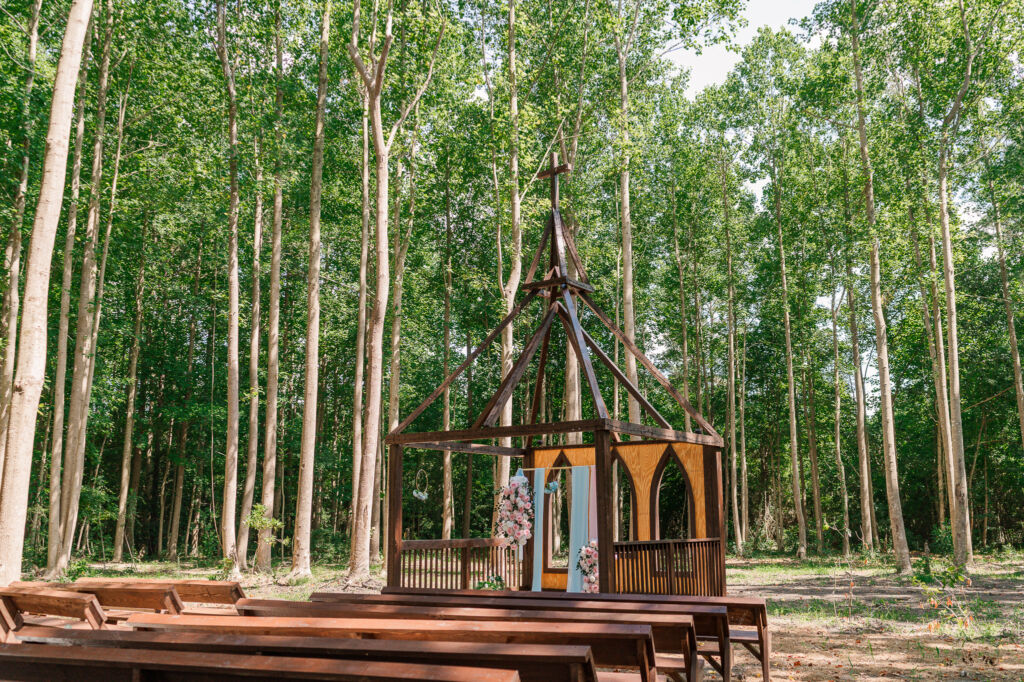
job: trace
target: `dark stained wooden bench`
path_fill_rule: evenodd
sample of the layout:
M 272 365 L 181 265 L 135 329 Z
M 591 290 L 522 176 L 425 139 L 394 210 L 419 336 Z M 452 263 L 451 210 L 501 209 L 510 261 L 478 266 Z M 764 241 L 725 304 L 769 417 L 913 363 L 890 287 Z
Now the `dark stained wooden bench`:
M 673 644 L 671 629 L 659 639 L 657 631 L 667 623 L 685 624 L 688 629 L 692 621 L 696 634 L 704 636 L 706 640 L 697 652 L 727 679 L 731 673 L 731 652 L 729 644 L 729 627 L 726 607 L 718 605 L 675 605 L 605 602 L 585 599 L 592 595 L 577 594 L 578 599 L 557 601 L 529 598 L 530 592 L 521 593 L 524 597 L 516 600 L 490 598 L 487 591 L 478 591 L 475 595 L 419 594 L 415 595 L 393 594 L 316 593 L 314 603 L 347 604 L 349 608 L 377 607 L 386 605 L 422 608 L 470 608 L 490 610 L 496 613 L 510 609 L 520 610 L 528 613 L 554 610 L 572 615 L 572 619 L 584 619 L 588 616 L 611 622 L 649 623 L 654 628 L 659 670 L 674 677 L 684 671 L 692 678 L 695 674 L 688 658 L 689 651 L 683 651 Z M 689 650 L 696 650 L 691 642 Z M 682 660 L 674 654 L 683 654 Z M 250 604 L 244 600 L 239 605 Z
M 730 627 L 729 640 L 743 646 L 761 663 L 764 680 L 770 679 L 771 635 L 767 619 L 766 601 L 762 598 L 731 596 L 705 597 L 701 596 L 630 594 L 586 594 L 559 592 L 480 591 L 474 590 L 439 590 L 415 588 L 386 587 L 383 591 L 386 595 L 415 595 L 473 597 L 483 595 L 495 599 L 542 599 L 560 602 L 583 599 L 616 603 L 691 605 L 703 605 L 724 606 L 727 610 Z M 698 620 L 697 627 L 699 640 L 706 642 L 717 639 L 713 633 L 704 631 Z M 331 593 L 316 593 L 310 598 L 314 601 L 326 600 Z M 728 669 L 725 655 L 721 664 Z
M 89 647 L 138 648 L 195 653 L 236 653 L 352 660 L 381 660 L 432 665 L 445 664 L 517 670 L 523 682 L 598 682 L 590 647 L 584 646 L 534 644 L 503 644 L 468 642 L 383 640 L 222 634 L 179 632 L 156 632 L 116 630 L 89 631 L 27 626 L 18 632 L 18 640 L 25 643 Z
M 100 605 L 105 608 L 108 621 L 116 622 L 127 617 L 126 613 L 111 612 L 110 608 L 141 610 L 179 614 L 184 611 L 184 604 L 173 586 L 131 583 L 126 581 L 122 583 L 101 583 L 95 584 L 77 583 L 17 582 L 12 584 L 13 587 L 33 589 L 56 589 L 94 595 Z
M 426 665 L 396 662 L 364 661 L 211 653 L 184 655 L 177 651 L 11 644 L 2 644 L 0 648 L 0 675 L 5 681 L 34 682 L 41 680 L 73 680 L 77 682 L 136 682 L 140 680 L 169 680 L 275 682 L 280 680 L 385 681 L 430 679 L 451 682 L 512 682 L 520 679 L 516 671 L 471 667 Z
M 666 614 L 645 614 L 577 611 L 570 608 L 558 609 L 553 608 L 524 610 L 506 602 L 506 608 L 476 608 L 472 606 L 442 605 L 399 605 L 364 603 L 348 603 L 300 602 L 283 600 L 243 599 L 235 605 L 240 615 L 271 617 L 310 617 L 411 619 L 536 621 L 550 623 L 616 623 L 636 625 L 647 625 L 651 627 L 656 651 L 681 654 L 686 662 L 698 646 L 692 617 Z
M 238 581 L 193 580 L 122 578 L 81 578 L 75 583 L 82 586 L 89 585 L 142 585 L 171 587 L 175 588 L 182 602 L 191 603 L 234 605 L 238 600 L 246 597 Z
M 591 646 L 596 666 L 639 669 L 641 682 L 656 682 L 657 676 L 653 636 L 649 626 L 606 624 L 483 621 L 462 621 L 415 619 L 263 617 L 242 616 L 226 617 L 136 613 L 125 622 L 132 629 L 165 632 L 202 632 L 239 635 L 268 635 L 340 638 L 526 644 L 545 644 Z
M 100 629 L 104 627 L 106 616 L 95 596 L 66 590 L 28 588 L 12 586 L 0 589 L 0 641 L 11 641 L 13 634 L 27 623 L 53 622 L 45 617 L 55 617 L 59 619 L 73 619 L 92 629 Z

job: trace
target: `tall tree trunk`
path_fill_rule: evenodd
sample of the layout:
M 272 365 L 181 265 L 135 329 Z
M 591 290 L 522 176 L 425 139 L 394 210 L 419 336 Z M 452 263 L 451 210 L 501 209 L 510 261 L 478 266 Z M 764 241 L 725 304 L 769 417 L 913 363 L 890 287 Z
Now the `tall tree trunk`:
M 807 423 L 808 437 L 808 453 L 811 466 L 811 476 L 812 496 L 816 537 L 816 549 L 820 556 L 824 550 L 824 538 L 822 516 L 816 421 L 815 394 L 815 370 L 810 365 L 810 359 L 805 355 L 805 360 L 808 364 L 805 376 L 805 419 Z
M 851 552 L 850 545 L 850 538 L 849 499 L 842 456 L 841 423 L 842 412 L 841 407 L 842 387 L 840 373 L 840 362 L 838 332 L 838 320 L 839 304 L 833 295 L 831 308 L 833 359 L 834 407 L 834 450 L 837 475 L 840 487 L 840 493 L 843 510 L 843 525 L 841 529 L 844 557 L 849 557 Z
M 28 253 L 21 324 L 17 346 L 22 349 L 17 360 L 0 491 L 0 534 L 5 540 L 0 546 L 0 585 L 6 585 L 20 576 L 36 420 L 46 365 L 47 313 L 50 269 L 54 242 L 62 204 L 70 133 L 69 129 L 74 110 L 75 84 L 81 62 L 83 45 L 92 8 L 92 0 L 72 0 L 54 82 L 39 196 Z
M 852 236 L 848 231 L 846 248 L 845 267 L 849 329 L 851 340 L 851 352 L 853 364 L 855 389 L 856 435 L 858 454 L 860 485 L 861 537 L 863 549 L 868 552 L 873 551 L 877 534 L 874 524 L 873 499 L 871 484 L 871 467 L 866 428 L 866 396 L 861 361 L 854 278 L 850 255 L 854 245 Z M 850 200 L 846 161 L 846 146 L 844 140 L 842 173 L 844 217 L 848 229 L 852 227 L 854 219 Z
M 851 34 L 856 92 L 857 124 L 862 170 L 865 177 L 864 184 L 865 210 L 872 241 L 870 256 L 871 297 L 876 333 L 876 347 L 878 362 L 884 461 L 886 477 L 886 487 L 893 546 L 899 573 L 909 573 L 911 567 L 900 498 L 894 426 L 893 409 L 886 326 L 881 288 L 880 242 L 876 229 L 873 181 L 873 174 L 867 139 L 863 81 L 860 63 L 859 44 L 859 26 L 857 12 L 857 0 L 851 0 L 852 29 Z
M 741 512 L 742 534 L 745 540 L 749 537 L 750 518 L 749 509 L 748 464 L 746 450 L 745 425 L 746 363 L 747 354 L 746 349 L 746 330 L 745 325 L 743 331 L 741 358 L 740 389 L 739 401 L 740 431 L 741 485 Z
M 248 567 L 249 519 L 253 503 L 258 462 L 259 436 L 259 379 L 261 275 L 261 255 L 263 240 L 263 205 L 262 188 L 263 178 L 260 160 L 260 144 L 258 136 L 254 148 L 255 183 L 256 187 L 255 198 L 250 327 L 249 362 L 249 405 L 246 473 L 237 538 L 236 555 L 239 568 L 245 571 Z
M 226 0 L 219 0 L 217 7 L 217 51 L 221 64 L 226 87 L 228 123 L 229 199 L 228 225 L 229 229 L 228 286 L 229 291 L 227 367 L 227 416 L 223 495 L 221 515 L 221 537 L 223 557 L 231 565 L 230 574 L 235 577 L 240 575 L 235 538 L 239 425 L 239 300 L 238 213 L 239 209 L 237 101 L 234 58 L 230 55 L 227 42 Z
M 736 390 L 735 316 L 734 304 L 735 292 L 728 192 L 728 180 L 730 165 L 725 158 L 725 149 L 720 165 L 722 216 L 725 233 L 727 276 L 727 382 L 727 419 L 729 438 L 729 455 L 730 489 L 734 536 L 737 554 L 743 556 L 744 539 L 739 498 L 739 487 L 737 457 L 735 398 Z
M 449 153 L 446 149 L 445 166 L 445 249 L 444 274 L 443 357 L 443 374 L 446 379 L 450 372 L 451 314 L 452 276 L 452 236 L 451 213 L 450 168 Z M 451 452 L 446 450 L 442 455 L 442 539 L 451 539 L 454 518 L 452 457 Z M 443 395 L 442 430 L 449 431 L 451 418 L 451 404 L 450 387 L 446 386 Z
M 997 199 L 993 181 L 990 175 L 988 182 L 988 187 L 991 199 L 996 235 L 997 254 L 1000 268 L 1001 291 L 1007 322 L 1008 341 L 1013 367 L 1013 376 L 1020 433 L 1022 442 L 1024 448 L 1024 382 L 1022 378 L 1021 362 L 1015 324 L 1015 315 L 1012 298 L 1010 294 L 1004 247 L 1003 243 L 1000 205 Z M 987 485 L 986 486 L 985 538 L 983 542 L 987 545 L 987 527 L 988 523 L 987 512 Z M 987 476 L 988 459 L 986 455 L 985 463 L 986 479 L 987 484 Z
M 65 445 L 66 461 L 63 469 L 59 523 L 60 547 L 55 558 L 55 563 L 47 567 L 47 575 L 52 578 L 61 575 L 70 559 L 78 510 L 79 497 L 84 471 L 85 443 L 89 404 L 91 360 L 93 353 L 93 318 L 96 312 L 97 269 L 96 254 L 99 234 L 103 160 L 106 120 L 106 100 L 109 83 L 109 72 L 114 20 L 113 1 L 108 0 L 105 8 L 103 45 L 97 90 L 97 106 L 87 230 L 79 290 L 78 310 L 67 438 Z
M 54 384 L 52 442 L 49 479 L 49 514 L 47 566 L 55 565 L 60 546 L 61 538 L 60 512 L 61 508 L 61 486 L 64 434 L 65 398 L 70 301 L 74 266 L 73 256 L 79 204 L 82 152 L 85 127 L 85 100 L 92 29 L 92 23 L 90 18 L 78 79 L 76 98 L 75 128 L 76 132 L 72 171 L 70 199 L 62 265 L 62 279 L 59 315 L 57 352 Z
M 42 0 L 34 0 L 26 29 L 27 44 L 25 65 L 26 79 L 21 105 L 22 149 L 18 186 L 15 195 L 14 204 L 15 218 L 11 228 L 5 259 L 8 275 L 7 289 L 4 293 L 2 309 L 5 343 L 2 367 L 0 371 L 0 479 L 1 481 L 6 448 L 6 434 L 9 421 L 16 355 L 19 311 L 19 285 L 22 244 L 22 231 L 28 187 L 32 131 L 34 127 L 31 106 L 35 74 L 39 22 Z
M 128 390 L 122 452 L 117 516 L 114 539 L 113 562 L 121 562 L 123 556 L 124 532 L 126 517 L 133 436 L 135 405 L 137 393 L 137 373 L 144 308 L 146 255 L 146 233 L 142 237 L 142 250 L 139 269 L 135 284 L 135 304 L 132 343 L 129 357 Z
M 472 453 L 468 453 L 466 467 L 466 484 L 464 498 L 462 526 L 462 538 L 470 538 L 470 531 L 472 511 L 473 468 L 474 460 Z M 467 369 L 466 396 L 467 414 L 473 415 L 472 370 L 472 364 Z M 467 330 L 466 339 L 466 353 L 468 357 L 472 350 L 470 331 Z
M 283 56 L 280 1 L 275 11 L 275 153 L 273 215 L 272 222 L 270 288 L 268 318 L 268 341 L 266 403 L 263 472 L 261 502 L 264 509 L 264 519 L 269 522 L 273 515 L 275 504 L 275 480 L 277 465 L 278 394 L 279 370 L 280 275 L 282 244 L 283 196 L 282 162 L 283 154 Z M 268 572 L 271 568 L 271 543 L 273 528 L 268 524 L 264 524 L 259 533 L 255 565 L 257 571 Z
M 677 221 L 676 198 L 676 193 L 673 177 L 672 201 L 673 237 L 674 253 L 679 279 L 680 312 L 681 326 L 682 378 L 684 398 L 689 402 L 689 362 L 688 339 L 688 318 L 687 314 L 685 276 L 686 272 L 679 243 L 679 233 Z M 687 411 L 684 415 L 684 427 L 687 432 L 692 431 L 691 415 Z
M 504 281 L 503 264 L 499 255 L 498 268 L 498 281 L 502 291 L 505 315 L 509 314 L 514 306 L 515 298 L 521 278 L 522 258 L 521 202 L 519 168 L 519 116 L 518 93 L 518 69 L 516 47 L 516 0 L 510 0 L 508 14 L 507 67 L 508 71 L 509 103 L 509 179 L 511 188 L 510 199 L 510 235 L 512 246 L 508 278 Z M 502 364 L 501 375 L 503 380 L 512 369 L 514 361 L 514 324 L 509 324 L 501 332 L 501 358 Z M 508 485 L 510 470 L 510 458 L 500 457 L 497 461 L 496 489 Z M 501 426 L 512 426 L 513 401 L 509 400 L 503 405 L 499 422 Z M 498 440 L 502 446 L 511 446 L 511 438 L 502 438 Z M 499 229 L 499 249 L 502 237 Z M 492 517 L 492 527 L 497 519 Z
M 311 509 L 314 490 L 314 472 L 319 374 L 320 282 L 321 239 L 320 230 L 322 179 L 324 147 L 324 125 L 327 87 L 331 0 L 326 0 L 322 11 L 318 83 L 310 197 L 310 224 L 307 281 L 307 315 L 305 361 L 305 381 L 298 488 L 292 566 L 289 576 L 292 580 L 311 577 L 310 562 Z
M 359 281 L 354 379 L 353 415 L 352 494 L 350 509 L 350 538 L 354 530 L 355 511 L 358 505 L 360 470 L 363 458 L 364 435 L 362 430 L 364 381 L 364 364 L 366 353 L 366 328 L 367 282 L 371 202 L 369 192 L 369 179 L 370 175 L 369 154 L 368 102 L 365 88 L 360 88 L 362 102 L 362 145 L 361 178 L 362 200 Z
M 773 163 L 774 211 L 778 239 L 785 342 L 787 379 L 787 392 L 789 415 L 789 442 L 794 508 L 798 526 L 798 558 L 806 559 L 807 536 L 806 519 L 803 508 L 798 445 L 796 393 L 792 344 L 792 337 L 788 297 L 788 285 L 781 213 L 781 188 L 779 184 L 781 173 Z

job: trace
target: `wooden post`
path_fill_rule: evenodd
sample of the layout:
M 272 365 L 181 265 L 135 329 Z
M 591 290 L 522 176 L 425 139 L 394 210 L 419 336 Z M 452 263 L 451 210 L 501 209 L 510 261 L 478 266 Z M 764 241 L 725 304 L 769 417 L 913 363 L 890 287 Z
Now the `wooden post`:
M 612 482 L 612 464 L 610 442 L 610 431 L 601 429 L 594 432 L 596 493 L 598 544 L 599 592 L 611 593 L 616 591 L 613 527 L 615 509 Z
M 715 578 L 720 581 L 722 596 L 726 592 L 725 583 L 726 525 L 724 507 L 724 491 L 723 487 L 721 453 L 720 448 L 705 445 L 703 449 L 704 455 L 706 514 L 706 537 L 713 537 L 713 533 L 717 533 L 719 540 L 719 569 Z
M 521 584 L 519 589 L 527 591 L 532 590 L 533 576 L 533 558 L 534 552 L 543 550 L 536 546 L 536 529 L 546 520 L 542 518 L 534 518 L 534 532 L 528 540 L 524 548 L 521 570 Z M 531 446 L 523 457 L 523 467 L 529 471 L 530 484 L 533 484 L 532 470 L 535 466 L 534 450 Z M 542 503 L 541 509 L 545 509 L 544 500 L 544 488 L 533 490 L 534 500 L 539 495 Z M 545 526 L 545 535 L 547 530 Z
M 401 444 L 391 444 L 389 448 L 388 475 L 388 520 L 387 549 L 387 586 L 392 587 L 399 587 L 401 583 L 401 548 L 402 526 L 403 448 Z

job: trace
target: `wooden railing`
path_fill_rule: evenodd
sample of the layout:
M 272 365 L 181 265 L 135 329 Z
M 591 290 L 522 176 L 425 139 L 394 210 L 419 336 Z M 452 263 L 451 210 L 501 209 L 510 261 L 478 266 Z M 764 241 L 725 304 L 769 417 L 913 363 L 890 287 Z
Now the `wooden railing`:
M 725 595 L 724 569 L 719 538 L 693 540 L 670 540 L 623 542 L 615 542 L 616 582 L 615 592 L 622 593 L 711 596 Z
M 517 547 L 503 547 L 496 538 L 468 538 L 445 540 L 403 540 L 400 547 L 400 574 L 402 587 L 445 589 L 475 589 L 480 582 L 489 580 L 493 576 L 502 576 L 507 589 L 518 589 L 522 580 L 522 563 L 519 559 Z

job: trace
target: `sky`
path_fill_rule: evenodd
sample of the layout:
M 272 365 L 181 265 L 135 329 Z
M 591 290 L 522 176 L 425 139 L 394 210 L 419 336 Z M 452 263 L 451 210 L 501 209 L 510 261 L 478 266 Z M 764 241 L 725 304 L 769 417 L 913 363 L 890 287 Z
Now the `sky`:
M 716 45 L 704 49 L 702 54 L 698 55 L 692 51 L 680 50 L 670 54 L 669 59 L 677 65 L 688 68 L 691 72 L 687 95 L 692 98 L 695 94 L 708 85 L 721 83 L 739 59 L 739 53 L 727 50 L 723 45 Z M 736 46 L 742 47 L 751 41 L 760 27 L 766 25 L 776 28 L 787 26 L 791 18 L 799 19 L 808 16 L 812 13 L 816 0 L 749 0 L 743 14 L 748 24 L 738 32 L 735 42 Z

